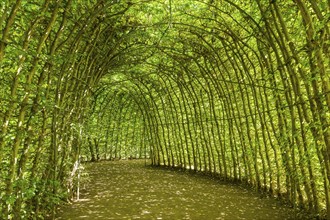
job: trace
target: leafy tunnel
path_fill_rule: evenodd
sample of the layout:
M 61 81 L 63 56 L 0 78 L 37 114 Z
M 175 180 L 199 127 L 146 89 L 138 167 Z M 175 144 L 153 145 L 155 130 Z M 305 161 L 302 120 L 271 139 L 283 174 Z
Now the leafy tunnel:
M 261 0 L 240 1 L 236 0 L 152 0 L 2 0 L 0 6 L 0 115 L 1 119 L 0 148 L 0 219 L 40 218 L 54 214 L 56 205 L 71 197 L 75 190 L 79 159 L 95 161 L 134 158 L 150 158 L 153 165 L 162 165 L 207 172 L 228 180 L 242 182 L 290 202 L 293 206 L 305 209 L 323 218 L 330 217 L 330 128 L 329 20 L 330 0 L 295 0 L 291 1 Z

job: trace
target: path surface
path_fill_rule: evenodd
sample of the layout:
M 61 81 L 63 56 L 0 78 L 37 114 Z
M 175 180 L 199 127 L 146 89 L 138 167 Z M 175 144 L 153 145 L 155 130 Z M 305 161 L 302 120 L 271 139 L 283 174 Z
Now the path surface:
M 80 200 L 75 202 L 69 206 L 63 207 L 60 211 L 57 219 L 89 219 L 187 219 L 224 219 L 228 220 L 243 219 L 295 219 L 293 210 L 282 206 L 276 200 L 267 198 L 261 198 L 260 195 L 243 188 L 206 177 L 200 175 L 166 169 L 161 169 L 149 167 L 144 165 L 144 161 L 118 161 L 114 162 L 102 162 L 84 165 L 89 173 L 89 181 L 81 193 Z

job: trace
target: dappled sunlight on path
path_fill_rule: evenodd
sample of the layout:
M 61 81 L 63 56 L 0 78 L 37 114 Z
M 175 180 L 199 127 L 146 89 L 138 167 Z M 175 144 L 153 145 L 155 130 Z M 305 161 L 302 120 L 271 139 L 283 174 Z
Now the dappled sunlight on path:
M 232 185 L 200 175 L 166 169 L 157 169 L 144 165 L 144 161 L 117 161 L 115 162 L 102 162 L 91 164 L 87 164 L 87 170 L 90 172 L 89 181 L 81 194 L 81 199 L 66 207 L 63 207 L 59 212 L 57 219 L 160 219 L 282 219 L 295 219 L 294 210 L 281 206 L 277 200 L 266 198 L 262 198 L 256 193 L 240 187 L 236 185 Z

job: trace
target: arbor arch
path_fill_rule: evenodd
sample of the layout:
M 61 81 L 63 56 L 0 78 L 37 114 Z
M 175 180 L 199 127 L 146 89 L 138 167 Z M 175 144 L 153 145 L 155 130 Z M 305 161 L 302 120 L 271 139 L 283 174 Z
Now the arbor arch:
M 81 2 L 69 0 L 49 1 L 5 0 L 0 9 L 0 24 L 2 31 L 0 37 L 0 115 L 1 120 L 0 149 L 0 213 L 2 218 L 45 216 L 56 211 L 48 208 L 71 196 L 77 161 L 82 157 L 95 160 L 134 157 L 146 157 L 151 159 L 153 164 L 177 167 L 212 173 L 228 180 L 245 182 L 259 190 L 263 190 L 324 217 L 329 216 L 330 208 L 329 186 L 330 182 L 330 115 L 329 42 L 329 5 L 326 1 L 296 0 L 291 2 L 259 1 L 241 3 L 234 0 L 215 1 L 193 0 L 184 2 L 173 0 L 165 2 L 157 1 L 111 1 L 93 0 Z

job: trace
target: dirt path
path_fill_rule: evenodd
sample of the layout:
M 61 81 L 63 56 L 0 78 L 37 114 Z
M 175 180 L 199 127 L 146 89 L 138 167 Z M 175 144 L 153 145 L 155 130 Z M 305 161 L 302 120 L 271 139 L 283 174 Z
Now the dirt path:
M 57 219 L 89 219 L 188 219 L 224 219 L 228 220 L 241 219 L 277 219 L 281 220 L 286 219 L 296 219 L 293 210 L 282 206 L 276 200 L 267 198 L 262 198 L 257 194 L 246 189 L 240 188 L 239 186 L 227 184 L 204 176 L 191 174 L 184 172 L 162 169 L 155 169 L 144 165 L 144 161 L 117 161 L 115 162 L 103 162 L 85 165 L 89 173 L 90 180 L 81 194 L 81 200 L 61 209 Z

